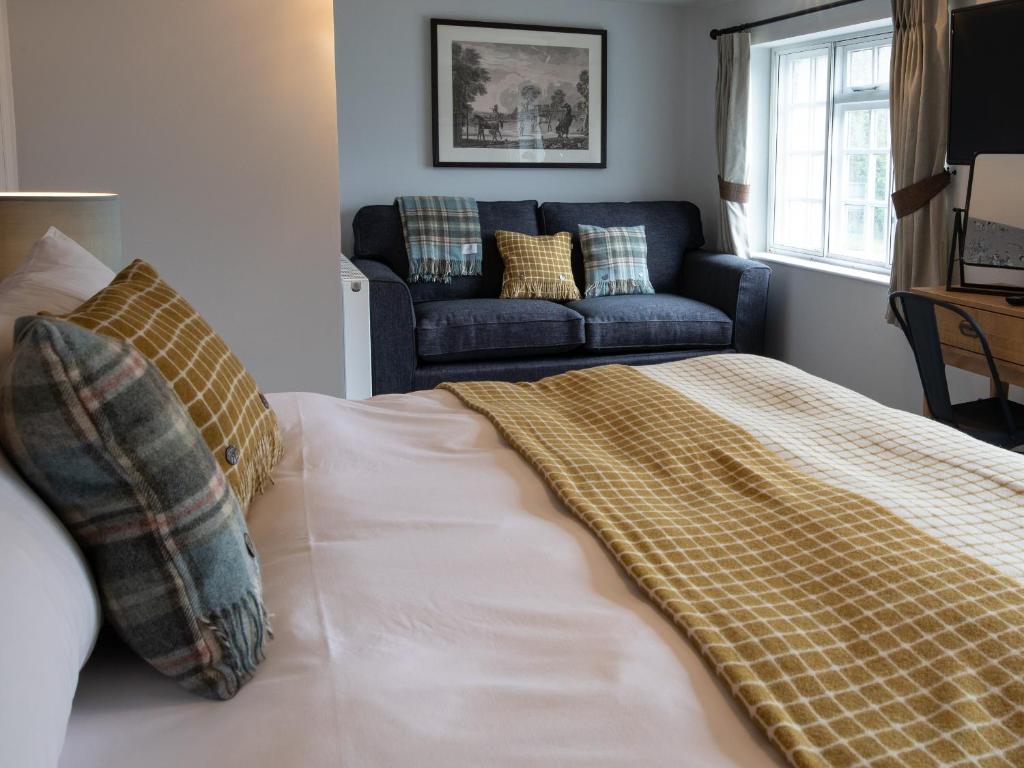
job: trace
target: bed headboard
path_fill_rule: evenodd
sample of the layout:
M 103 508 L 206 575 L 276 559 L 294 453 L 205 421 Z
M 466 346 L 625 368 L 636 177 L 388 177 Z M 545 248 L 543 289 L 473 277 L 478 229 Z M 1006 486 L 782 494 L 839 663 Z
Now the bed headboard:
M 118 195 L 108 193 L 52 193 L 9 192 L 0 194 L 0 280 L 16 269 L 29 253 L 34 242 L 45 233 L 50 226 L 55 226 L 116 271 L 122 266 L 120 217 Z

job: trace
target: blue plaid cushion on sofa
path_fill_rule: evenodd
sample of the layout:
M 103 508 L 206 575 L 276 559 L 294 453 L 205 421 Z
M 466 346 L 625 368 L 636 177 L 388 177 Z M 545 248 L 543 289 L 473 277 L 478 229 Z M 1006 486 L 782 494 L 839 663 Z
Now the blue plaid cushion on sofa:
M 70 531 L 85 553 L 96 579 L 106 617 L 131 648 L 155 668 L 193 692 L 214 699 L 230 699 L 251 676 L 262 657 L 268 628 L 258 565 L 240 506 L 220 467 L 180 401 L 154 365 L 130 345 L 52 318 L 24 317 L 17 322 L 15 351 L 0 383 L 0 439 L 8 455 Z
M 579 235 L 585 270 L 585 297 L 593 297 L 628 294 L 651 294 L 655 292 L 649 278 L 647 263 L 647 246 L 645 226 L 617 227 L 605 228 L 591 225 L 579 224 Z

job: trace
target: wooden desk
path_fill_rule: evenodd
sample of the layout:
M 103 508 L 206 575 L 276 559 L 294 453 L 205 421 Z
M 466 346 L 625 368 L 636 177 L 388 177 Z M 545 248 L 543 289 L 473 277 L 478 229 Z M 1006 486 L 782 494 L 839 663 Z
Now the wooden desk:
M 1005 297 L 949 291 L 942 287 L 916 287 L 912 292 L 944 301 L 961 307 L 971 315 L 986 334 L 1000 377 L 1005 385 L 1024 386 L 1024 308 L 1007 305 Z M 936 316 L 943 353 L 946 364 L 989 377 L 989 370 L 979 342 L 972 334 L 973 329 L 964 325 L 961 318 L 948 310 L 937 307 Z M 993 382 L 991 395 L 995 396 L 996 392 Z

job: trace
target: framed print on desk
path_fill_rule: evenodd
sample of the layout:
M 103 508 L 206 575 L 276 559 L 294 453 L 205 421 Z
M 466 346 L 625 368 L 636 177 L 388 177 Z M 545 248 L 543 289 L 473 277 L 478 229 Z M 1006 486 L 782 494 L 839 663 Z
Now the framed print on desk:
M 968 186 L 966 210 L 958 209 L 954 227 L 954 240 L 948 268 L 947 286 L 950 290 L 1002 294 L 1024 294 L 1024 153 L 978 153 L 973 160 Z M 959 286 L 952 281 L 955 261 L 959 261 Z
M 433 90 L 433 163 L 435 167 L 550 168 L 605 168 L 607 112 L 606 61 L 607 35 L 605 30 L 431 19 L 431 39 Z

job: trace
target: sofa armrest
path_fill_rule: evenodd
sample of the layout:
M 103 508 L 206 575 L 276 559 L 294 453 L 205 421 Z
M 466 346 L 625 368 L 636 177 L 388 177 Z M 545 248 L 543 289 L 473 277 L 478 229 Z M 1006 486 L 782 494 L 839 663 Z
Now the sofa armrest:
M 388 265 L 369 259 L 359 259 L 352 261 L 368 279 L 370 294 L 370 324 L 373 394 L 404 393 L 412 389 L 417 357 L 415 341 L 415 316 L 410 292 L 405 282 Z
M 771 270 L 766 264 L 732 255 L 701 250 L 687 252 L 684 258 L 681 283 L 681 294 L 713 306 L 728 314 L 733 320 L 733 345 L 738 352 L 757 354 L 763 353 L 768 289 Z

